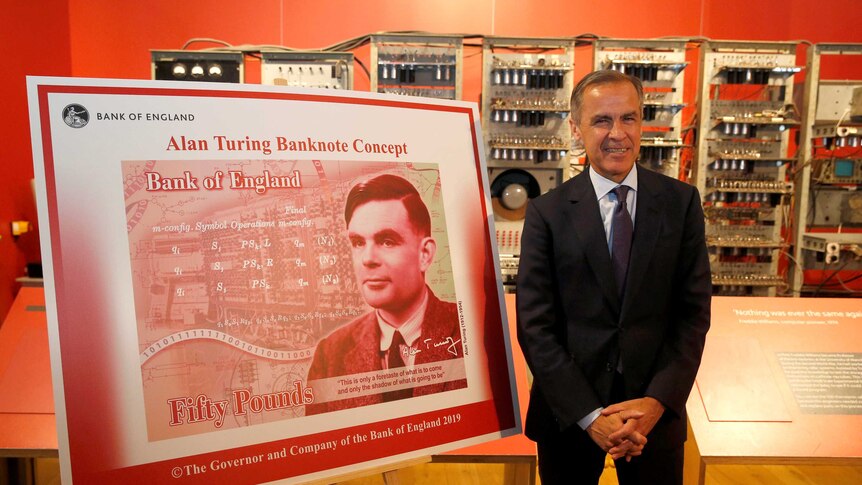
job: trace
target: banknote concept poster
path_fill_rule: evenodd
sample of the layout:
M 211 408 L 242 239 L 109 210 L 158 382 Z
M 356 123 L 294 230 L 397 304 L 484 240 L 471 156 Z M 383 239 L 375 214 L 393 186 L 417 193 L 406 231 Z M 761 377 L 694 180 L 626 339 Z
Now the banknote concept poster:
M 142 479 L 165 483 L 299 483 L 399 462 L 517 433 L 521 430 L 513 392 L 510 348 L 492 234 L 487 176 L 481 155 L 477 112 L 472 104 L 357 93 L 333 93 L 265 87 L 50 78 L 29 78 L 31 120 L 61 460 L 64 483 L 119 483 Z

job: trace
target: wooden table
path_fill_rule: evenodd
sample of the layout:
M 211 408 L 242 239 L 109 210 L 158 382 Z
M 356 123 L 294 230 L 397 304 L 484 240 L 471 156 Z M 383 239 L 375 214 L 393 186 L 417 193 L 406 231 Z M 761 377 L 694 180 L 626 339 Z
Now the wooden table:
M 858 360 L 862 351 L 862 305 L 858 299 L 831 299 L 745 298 L 717 297 L 713 299 L 712 324 L 697 382 L 687 403 L 690 430 L 686 450 L 686 483 L 704 484 L 708 465 L 819 465 L 862 466 L 862 414 L 838 414 L 833 410 L 814 415 L 816 407 L 811 399 L 803 406 L 791 383 L 782 361 L 802 357 L 817 359 L 827 356 L 843 355 Z M 794 377 L 798 392 L 802 376 L 822 368 L 818 365 L 799 365 L 800 372 Z M 811 374 L 818 387 L 831 378 L 821 375 Z
M 58 457 L 58 445 L 55 424 L 44 295 L 43 289 L 38 287 L 22 287 L 0 329 L 0 457 L 8 460 L 3 464 L 9 468 L 7 472 L 13 482 L 32 482 L 35 458 Z

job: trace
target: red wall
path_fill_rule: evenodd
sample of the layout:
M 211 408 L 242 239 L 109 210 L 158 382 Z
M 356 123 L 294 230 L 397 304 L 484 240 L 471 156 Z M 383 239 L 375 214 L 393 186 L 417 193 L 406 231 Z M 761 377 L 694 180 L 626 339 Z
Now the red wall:
M 148 49 L 179 49 L 188 39 L 211 37 L 234 44 L 272 44 L 307 49 L 324 47 L 355 37 L 382 31 L 423 31 L 443 34 L 447 33 L 539 37 L 567 37 L 589 32 L 601 35 L 632 38 L 666 36 L 696 36 L 700 34 L 701 9 L 699 3 L 683 0 L 666 0 L 660 8 L 646 6 L 639 2 L 603 6 L 599 16 L 584 13 L 596 11 L 594 0 L 474 0 L 439 0 L 434 2 L 411 0 L 375 0 L 360 2 L 337 0 L 320 0 L 316 2 L 269 0 L 258 2 L 252 8 L 246 4 L 229 0 L 175 2 L 166 0 L 154 0 L 135 4 L 105 0 L 70 0 L 72 71 L 76 77 L 150 78 Z M 467 46 L 466 50 L 464 99 L 477 101 L 481 83 L 481 48 Z M 357 68 L 355 89 L 368 89 L 368 78 Z M 366 65 L 370 65 L 368 48 L 354 52 Z M 591 62 L 577 61 L 580 70 L 588 73 Z M 215 47 L 213 43 L 198 43 L 191 48 Z M 591 58 L 591 51 L 582 49 L 576 55 Z M 482 44 L 477 38 L 466 44 Z
M 2 167 L 2 184 L 0 188 L 0 323 L 7 312 L 19 286 L 14 279 L 25 274 L 24 269 L 27 262 L 40 261 L 39 237 L 35 230 L 16 239 L 11 236 L 10 222 L 14 220 L 27 220 L 35 223 L 37 218 L 31 183 L 33 171 L 25 79 L 25 75 L 50 75 L 67 76 L 71 74 L 70 59 L 68 2 L 64 0 L 42 0 L 35 2 L 4 0 L 0 6 L 0 45 L 5 46 L 3 72 L 0 76 L 0 91 L 3 95 L 2 112 L 0 119 L 0 137 L 3 147 L 0 163 Z
M 826 1 L 804 0 L 705 0 L 703 36 L 719 39 L 750 40 L 777 40 L 784 41 L 807 40 L 814 43 L 835 42 L 861 42 L 862 38 L 859 27 L 862 22 L 862 6 L 858 0 L 830 0 Z
M 687 0 L 599 2 L 595 0 L 368 0 L 364 1 L 326 0 L 303 2 L 296 0 L 263 0 L 251 3 L 228 0 L 152 0 L 137 2 L 117 0 L 44 0 L 37 2 L 4 2 L 1 38 L 7 46 L 16 46 L 11 72 L 2 79 L 6 100 L 3 132 L 7 140 L 5 181 L 0 199 L 0 316 L 6 313 L 25 261 L 38 259 L 37 238 L 33 233 L 14 242 L 8 233 L 10 220 L 20 218 L 36 220 L 29 185 L 32 176 L 23 75 L 42 74 L 145 79 L 150 78 L 149 49 L 180 49 L 189 38 L 216 38 L 233 44 L 282 45 L 298 48 L 319 48 L 373 32 L 414 30 L 441 33 L 542 37 L 567 37 L 585 33 L 624 38 L 647 38 L 669 36 L 782 41 L 805 39 L 814 42 L 862 42 L 862 13 L 857 0 L 832 0 L 823 3 L 812 0 Z M 464 99 L 478 101 L 481 81 L 481 52 L 476 38 L 465 47 Z M 576 49 L 576 78 L 591 70 L 592 49 L 585 47 Z M 839 65 L 829 68 L 830 77 L 862 78 L 861 69 Z M 358 67 L 355 74 L 355 89 L 368 90 L 368 78 Z M 370 65 L 368 47 L 354 51 L 358 58 Z M 217 46 L 211 43 L 195 43 L 193 49 Z

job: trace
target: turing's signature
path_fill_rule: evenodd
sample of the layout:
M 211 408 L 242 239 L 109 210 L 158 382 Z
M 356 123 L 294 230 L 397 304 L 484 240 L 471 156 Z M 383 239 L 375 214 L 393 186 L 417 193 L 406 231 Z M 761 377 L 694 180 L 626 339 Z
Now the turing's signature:
M 431 343 L 431 339 L 425 339 L 424 342 L 427 348 L 433 347 L 436 348 L 444 346 L 447 346 L 446 350 L 454 356 L 458 356 L 457 344 L 461 343 L 461 339 L 455 340 L 450 336 L 443 340 L 435 343 Z
M 446 346 L 446 350 L 454 356 L 458 357 L 458 345 L 461 341 L 461 339 L 454 340 L 451 336 L 441 341 L 435 342 L 431 341 L 434 339 L 427 338 L 423 340 L 424 349 L 437 348 Z M 423 349 L 411 346 L 403 349 L 402 352 L 405 356 L 413 356 L 421 353 Z

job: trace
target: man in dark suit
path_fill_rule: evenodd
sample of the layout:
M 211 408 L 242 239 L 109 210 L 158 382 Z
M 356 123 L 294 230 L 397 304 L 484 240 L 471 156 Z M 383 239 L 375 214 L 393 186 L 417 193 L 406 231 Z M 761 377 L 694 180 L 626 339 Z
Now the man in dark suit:
M 309 385 L 313 387 L 315 380 L 354 374 L 413 366 L 463 357 L 458 316 L 455 304 L 439 300 L 425 284 L 425 273 L 433 261 L 437 244 L 431 236 L 431 221 L 429 212 L 415 187 L 408 181 L 398 176 L 386 174 L 378 176 L 354 186 L 349 193 L 345 205 L 345 216 L 357 283 L 365 300 L 374 310 L 340 328 L 319 342 L 308 375 Z M 305 407 L 307 415 L 361 406 L 466 387 L 462 364 L 451 375 L 460 377 L 422 386 L 310 404 Z
M 542 484 L 598 483 L 607 452 L 615 459 L 621 485 L 682 483 L 683 444 L 686 438 L 685 404 L 699 366 L 710 317 L 711 280 L 700 199 L 695 187 L 636 166 L 640 143 L 644 91 L 638 79 L 610 70 L 590 73 L 573 89 L 571 124 L 574 138 L 583 144 L 590 167 L 556 189 L 531 201 L 527 208 L 517 284 L 518 339 L 534 377 L 526 423 L 526 435 L 537 442 Z

